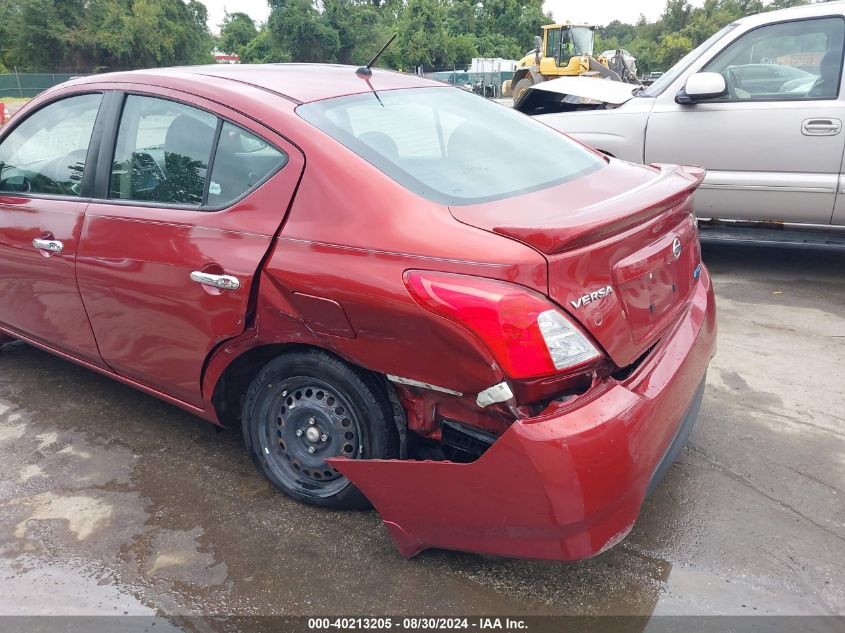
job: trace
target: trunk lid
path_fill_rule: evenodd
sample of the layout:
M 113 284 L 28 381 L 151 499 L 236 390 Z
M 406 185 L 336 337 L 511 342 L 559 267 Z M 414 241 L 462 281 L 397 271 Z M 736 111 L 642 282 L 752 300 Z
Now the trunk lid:
M 647 167 L 611 160 L 606 168 L 579 179 L 530 194 L 484 204 L 450 207 L 453 216 L 460 221 L 522 242 L 541 252 L 548 262 L 548 296 L 570 314 L 600 344 L 618 367 L 628 366 L 652 346 L 679 316 L 688 301 L 700 268 L 700 247 L 690 197 L 705 175 L 701 168 L 656 165 Z

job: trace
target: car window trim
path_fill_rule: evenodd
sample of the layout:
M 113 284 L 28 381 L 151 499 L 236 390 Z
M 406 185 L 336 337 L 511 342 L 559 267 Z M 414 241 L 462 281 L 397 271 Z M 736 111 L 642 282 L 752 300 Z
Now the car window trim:
M 97 173 L 99 179 L 93 195 L 93 200 L 99 204 L 195 211 L 203 213 L 213 213 L 227 210 L 241 201 L 286 167 L 290 162 L 290 152 L 283 150 L 265 137 L 219 113 L 201 106 L 158 93 L 124 89 L 99 91 L 106 93 L 110 92 L 119 95 L 116 116 L 109 123 L 109 128 L 103 136 L 104 145 L 99 155 L 103 160 L 98 164 Z M 200 110 L 217 118 L 218 123 L 205 180 L 203 201 L 205 202 L 210 181 L 213 164 L 218 149 L 217 145 L 222 125 L 226 122 L 258 138 L 286 158 L 281 165 L 269 173 L 242 194 L 224 205 L 190 205 L 149 201 L 141 201 L 110 198 L 111 165 L 115 155 L 117 138 L 125 104 L 128 96 L 135 96 L 159 99 Z
M 757 25 L 740 34 L 724 46 L 704 63 L 693 73 L 689 73 L 686 78 L 698 72 L 707 72 L 703 70 L 730 47 L 741 40 L 747 35 L 763 28 L 785 24 L 827 19 L 836 18 L 843 22 L 843 53 L 845 53 L 845 17 L 841 14 L 829 14 L 831 15 L 813 16 L 783 20 Z M 773 99 L 769 98 L 753 99 L 723 99 L 718 97 L 713 99 L 697 101 L 696 103 L 707 104 L 750 103 L 793 103 L 823 101 L 835 101 L 840 99 L 842 92 L 842 81 L 845 70 L 845 60 L 840 65 L 836 97 L 806 97 L 791 99 Z
M 222 129 L 224 122 L 222 118 L 218 116 L 212 145 L 212 150 L 207 167 L 207 172 L 204 184 L 200 208 L 204 207 L 207 205 L 213 167 L 219 150 L 219 142 Z
M 117 129 L 123 109 L 124 99 L 122 93 L 112 91 L 107 94 L 108 99 L 106 103 L 108 120 L 107 126 L 103 132 L 101 138 L 92 197 L 96 200 L 103 192 L 107 193 L 110 184 L 111 168 L 117 133 Z
M 106 102 L 107 91 L 100 89 L 82 91 L 69 94 L 64 93 L 47 100 L 14 124 L 0 129 L 0 145 L 22 124 L 36 114 L 51 105 L 74 97 L 97 94 L 102 96 L 86 153 L 86 161 L 79 196 L 24 192 L 8 192 L 0 191 L 0 197 L 11 197 L 38 200 L 42 199 L 46 200 L 65 201 L 91 202 L 93 198 L 94 178 L 96 174 L 95 161 L 92 161 L 92 154 L 99 158 L 100 140 L 105 122 L 103 118 L 104 106 Z

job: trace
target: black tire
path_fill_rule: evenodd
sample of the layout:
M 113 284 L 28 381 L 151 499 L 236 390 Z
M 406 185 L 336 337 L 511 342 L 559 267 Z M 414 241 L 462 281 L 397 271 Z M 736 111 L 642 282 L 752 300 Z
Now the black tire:
M 377 378 L 317 349 L 284 354 L 269 362 L 252 382 L 244 402 L 243 419 L 244 440 L 258 468 L 275 486 L 294 499 L 322 507 L 337 508 L 369 508 L 370 503 L 359 490 L 324 461 L 328 457 L 341 455 L 351 458 L 395 458 L 398 454 L 398 435 L 389 401 Z
M 534 85 L 533 81 L 530 76 L 519 80 L 513 88 L 512 94 L 513 98 L 514 105 L 517 104 L 523 92 Z

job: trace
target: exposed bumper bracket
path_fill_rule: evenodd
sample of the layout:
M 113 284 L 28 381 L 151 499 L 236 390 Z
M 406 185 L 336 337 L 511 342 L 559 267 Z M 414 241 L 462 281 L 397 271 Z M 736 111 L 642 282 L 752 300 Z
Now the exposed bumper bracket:
M 479 393 L 477 397 L 476 404 L 482 408 L 498 402 L 504 402 L 513 398 L 514 396 L 509 386 L 506 382 L 501 382 Z

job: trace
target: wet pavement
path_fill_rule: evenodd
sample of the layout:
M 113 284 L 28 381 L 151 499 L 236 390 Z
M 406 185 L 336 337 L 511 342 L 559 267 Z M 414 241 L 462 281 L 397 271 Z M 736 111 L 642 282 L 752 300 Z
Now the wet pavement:
M 845 254 L 708 246 L 704 256 L 714 275 L 719 313 L 719 351 L 710 368 L 704 404 L 689 445 L 644 509 L 631 535 L 616 548 L 591 560 L 572 564 L 514 560 L 431 550 L 409 561 L 400 558 L 375 512 L 328 512 L 299 504 L 276 492 L 255 470 L 236 431 L 217 433 L 212 426 L 173 407 L 19 342 L 0 349 L 0 614 L 371 614 L 845 614 L 845 394 Z

